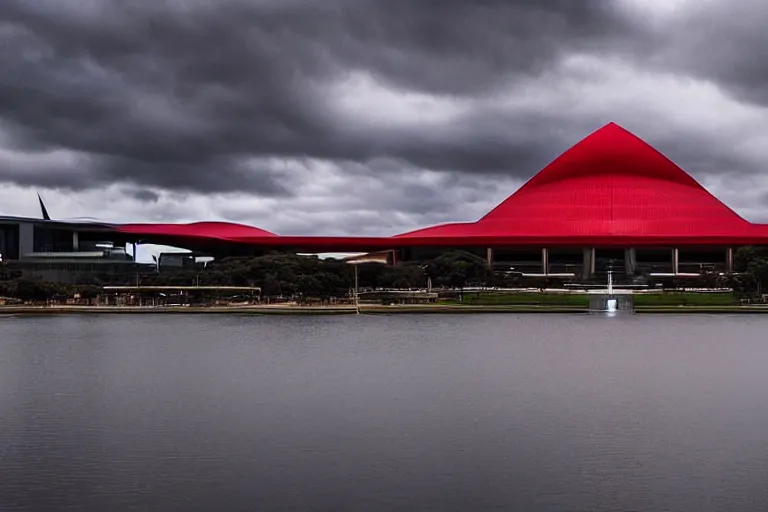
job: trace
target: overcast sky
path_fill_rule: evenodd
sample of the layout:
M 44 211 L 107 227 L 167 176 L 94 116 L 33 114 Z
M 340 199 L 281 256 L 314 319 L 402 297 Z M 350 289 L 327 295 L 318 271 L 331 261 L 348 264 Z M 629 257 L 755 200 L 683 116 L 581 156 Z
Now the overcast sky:
M 0 5 L 0 214 L 39 215 L 35 192 L 41 192 L 53 217 L 93 216 L 108 221 L 166 221 L 227 220 L 251 224 L 282 234 L 390 235 L 435 223 L 476 220 L 568 147 L 612 120 L 653 144 L 750 221 L 768 220 L 768 29 L 768 8 L 762 0 L 471 0 L 1 0 Z

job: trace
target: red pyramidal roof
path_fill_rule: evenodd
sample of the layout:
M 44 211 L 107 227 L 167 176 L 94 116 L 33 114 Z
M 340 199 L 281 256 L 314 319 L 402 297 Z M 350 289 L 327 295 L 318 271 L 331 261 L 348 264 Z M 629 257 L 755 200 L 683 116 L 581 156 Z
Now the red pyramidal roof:
M 746 237 L 768 235 L 768 226 L 749 223 L 712 195 L 687 173 L 644 141 L 614 123 L 610 123 L 590 135 L 561 155 L 485 216 L 475 223 L 461 223 L 432 227 L 405 234 L 399 237 L 463 237 L 502 238 L 511 243 L 534 243 L 538 241 L 556 244 L 597 243 L 612 245 L 632 243 L 646 244 L 685 243 L 725 243 Z
M 236 224 L 211 222 L 190 224 L 124 224 L 114 228 L 130 236 L 172 242 L 197 243 L 218 241 L 297 249 L 312 252 L 368 251 L 414 246 L 477 246 L 494 247 L 519 245 L 592 247 L 603 246 L 768 245 L 768 225 L 749 223 L 712 195 L 687 173 L 642 140 L 612 122 L 590 135 L 553 161 L 518 190 L 477 222 L 435 226 L 392 237 L 345 237 L 281 236 L 256 228 Z

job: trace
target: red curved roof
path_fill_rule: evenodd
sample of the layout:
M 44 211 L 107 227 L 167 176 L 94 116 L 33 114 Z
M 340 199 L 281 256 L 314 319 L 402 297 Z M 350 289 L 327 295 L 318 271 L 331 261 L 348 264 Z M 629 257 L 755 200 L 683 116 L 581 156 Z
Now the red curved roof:
M 257 237 L 277 237 L 275 234 L 258 228 L 235 223 L 212 221 L 214 222 L 199 222 L 184 224 L 124 224 L 116 227 L 118 232 L 129 234 L 137 234 L 143 236 L 159 235 L 195 238 L 204 238 L 224 240 L 235 240 L 240 238 Z
M 492 246 L 515 245 L 625 246 L 660 245 L 728 245 L 768 244 L 768 225 L 749 223 L 712 195 L 687 173 L 644 141 L 614 123 L 609 123 L 566 151 L 485 216 L 476 222 L 456 223 L 430 227 L 391 237 L 329 237 L 281 236 L 253 227 L 223 222 L 202 222 L 190 224 L 129 224 L 116 227 L 119 232 L 156 239 L 205 241 L 216 240 L 274 248 L 300 249 L 309 252 L 365 251 L 415 246 Z
M 749 223 L 712 195 L 682 169 L 645 142 L 614 123 L 610 123 L 587 137 L 552 162 L 509 197 L 477 222 L 443 225 L 407 233 L 403 237 L 499 238 L 510 242 L 574 244 L 582 243 L 637 244 L 673 242 L 692 243 L 712 243 L 768 236 L 768 226 Z

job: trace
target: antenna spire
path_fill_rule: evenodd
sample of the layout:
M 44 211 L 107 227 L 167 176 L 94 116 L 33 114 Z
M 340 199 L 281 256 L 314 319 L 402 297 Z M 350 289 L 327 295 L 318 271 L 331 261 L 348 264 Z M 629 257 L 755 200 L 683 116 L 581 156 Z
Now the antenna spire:
M 42 215 L 44 220 L 51 220 L 51 218 L 43 201 L 41 196 L 38 191 L 37 195 Z

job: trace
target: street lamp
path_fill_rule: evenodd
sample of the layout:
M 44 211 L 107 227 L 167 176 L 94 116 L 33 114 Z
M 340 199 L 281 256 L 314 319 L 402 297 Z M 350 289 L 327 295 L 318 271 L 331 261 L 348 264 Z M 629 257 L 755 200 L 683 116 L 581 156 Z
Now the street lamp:
M 354 297 L 356 314 L 360 314 L 359 301 L 359 290 L 358 265 L 368 263 L 388 264 L 388 257 L 391 251 L 386 251 L 378 253 L 371 253 L 346 259 L 346 263 L 354 266 Z

